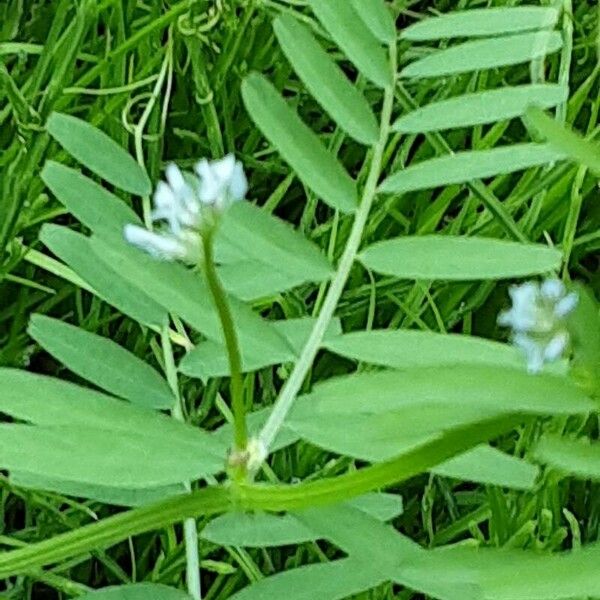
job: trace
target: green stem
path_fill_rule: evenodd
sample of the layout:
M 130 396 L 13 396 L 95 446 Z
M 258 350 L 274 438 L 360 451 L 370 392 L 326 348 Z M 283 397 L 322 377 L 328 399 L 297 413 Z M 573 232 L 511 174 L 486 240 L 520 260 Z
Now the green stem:
M 211 487 L 122 513 L 26 547 L 0 554 L 0 579 L 16 575 L 117 543 L 131 536 L 166 527 L 188 518 L 213 515 L 236 509 L 278 511 L 294 510 L 336 503 L 368 492 L 400 483 L 483 442 L 498 436 L 530 418 L 522 415 L 506 415 L 501 417 L 468 425 L 455 429 L 396 458 L 336 477 L 300 484 L 277 484 L 273 485 L 242 483 Z
M 259 439 L 267 454 L 269 449 L 286 418 L 321 345 L 325 333 L 334 314 L 357 254 L 372 205 L 377 193 L 377 185 L 380 175 L 383 155 L 388 138 L 393 105 L 396 74 L 396 45 L 392 44 L 389 54 L 392 73 L 392 84 L 385 90 L 380 125 L 380 133 L 378 141 L 374 147 L 368 176 L 350 234 L 336 272 L 328 291 L 316 322 L 295 366 L 279 395 L 271 413 L 260 434 Z
M 222 326 L 230 368 L 230 388 L 232 409 L 234 420 L 234 451 L 239 452 L 244 452 L 247 446 L 248 436 L 247 431 L 243 393 L 242 366 L 241 354 L 238 339 L 228 298 L 218 276 L 214 258 L 214 227 L 208 227 L 202 233 L 202 238 L 204 257 L 204 266 L 206 277 Z
M 223 487 L 212 487 L 187 495 L 177 496 L 171 499 L 118 514 L 97 522 L 14 551 L 5 552 L 0 555 L 0 579 L 58 562 L 83 554 L 91 549 L 111 546 L 132 536 L 174 524 L 199 515 L 209 516 L 221 513 L 231 507 L 230 491 Z
M 495 437 L 527 420 L 523 415 L 505 415 L 499 417 L 460 427 L 448 432 L 441 438 L 426 442 L 395 458 L 335 477 L 294 485 L 239 484 L 236 497 L 233 504 L 247 510 L 256 510 L 280 512 L 334 504 L 376 490 L 397 484 L 421 473 L 467 450 L 480 443 Z
M 569 84 L 573 50 L 573 13 L 572 0 L 563 0 L 562 5 L 562 31 L 563 45 L 560 62 L 558 79 L 558 83 L 568 88 Z M 557 106 L 556 111 L 556 120 L 565 125 L 567 117 L 568 100 L 566 100 Z

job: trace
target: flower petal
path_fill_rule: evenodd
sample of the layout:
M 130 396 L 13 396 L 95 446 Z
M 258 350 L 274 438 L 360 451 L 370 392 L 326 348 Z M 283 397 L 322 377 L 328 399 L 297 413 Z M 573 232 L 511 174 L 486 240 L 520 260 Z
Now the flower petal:
M 573 311 L 576 306 L 578 302 L 578 296 L 576 292 L 571 292 L 559 301 L 557 303 L 554 309 L 554 314 L 559 318 L 563 318 Z
M 145 251 L 149 254 L 157 258 L 168 260 L 172 260 L 184 258 L 187 254 L 187 250 L 184 244 L 179 240 L 172 236 L 163 235 L 149 231 L 145 228 L 134 225 L 126 225 L 124 229 L 124 236 L 127 241 L 133 245 Z
M 541 288 L 541 293 L 545 298 L 549 300 L 558 301 L 565 293 L 565 288 L 564 284 L 561 280 L 557 279 L 547 279 L 542 283 Z

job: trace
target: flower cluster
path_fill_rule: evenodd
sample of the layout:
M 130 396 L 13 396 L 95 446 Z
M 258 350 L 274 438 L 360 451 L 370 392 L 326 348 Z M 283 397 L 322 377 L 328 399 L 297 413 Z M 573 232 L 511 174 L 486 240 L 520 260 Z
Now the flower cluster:
M 544 363 L 554 361 L 561 357 L 570 342 L 565 320 L 577 304 L 578 296 L 575 292 L 568 293 L 563 283 L 556 279 L 548 279 L 540 285 L 536 282 L 528 282 L 518 286 L 513 286 L 509 291 L 513 304 L 510 310 L 501 313 L 497 319 L 500 325 L 512 328 L 512 341 L 526 355 L 528 370 L 533 373 L 538 373 L 542 368 Z
M 197 262 L 200 257 L 200 236 L 203 228 L 213 226 L 217 218 L 232 204 L 243 199 L 247 191 L 247 180 L 242 166 L 231 153 L 222 159 L 209 162 L 204 158 L 195 165 L 195 175 L 188 180 L 176 165 L 170 164 L 166 170 L 166 182 L 159 182 L 154 195 L 154 209 L 152 213 L 152 222 L 160 222 L 164 225 L 156 232 L 131 224 L 125 227 L 124 234 L 127 241 L 144 250 L 153 256 L 165 260 L 182 260 L 188 262 Z

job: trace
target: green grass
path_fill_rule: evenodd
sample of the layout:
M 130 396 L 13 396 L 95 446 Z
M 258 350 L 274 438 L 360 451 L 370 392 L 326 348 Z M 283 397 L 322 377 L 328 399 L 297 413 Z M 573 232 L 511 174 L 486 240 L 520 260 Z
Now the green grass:
M 336 214 L 300 183 L 248 116 L 241 97 L 241 78 L 257 70 L 288 95 L 304 119 L 355 178 L 364 183 L 363 150 L 336 128 L 298 81 L 272 33 L 271 18 L 289 11 L 320 28 L 302 2 L 283 0 L 114 1 L 10 0 L 0 8 L 0 311 L 0 363 L 81 382 L 36 345 L 26 331 L 30 314 L 42 312 L 113 340 L 160 369 L 164 360 L 158 337 L 84 290 L 76 279 L 53 267 L 51 252 L 37 239 L 43 223 L 56 223 L 84 231 L 47 190 L 39 175 L 46 160 L 72 161 L 43 128 L 52 110 L 68 113 L 95 125 L 132 153 L 155 183 L 170 160 L 188 168 L 197 157 L 219 157 L 235 150 L 250 176 L 250 198 L 294 225 L 336 262 L 342 253 L 352 225 L 352 217 Z M 583 281 L 599 293 L 600 214 L 596 179 L 563 162 L 468 184 L 377 198 L 366 227 L 363 245 L 406 234 L 449 233 L 552 243 L 568 255 L 564 278 Z M 462 482 L 438 475 L 421 475 L 393 489 L 403 496 L 404 512 L 393 524 L 412 539 L 429 548 L 473 538 L 490 547 L 550 551 L 574 548 L 600 540 L 599 483 L 559 478 L 548 471 L 529 492 Z M 507 284 L 495 282 L 411 282 L 374 274 L 355 263 L 337 310 L 345 331 L 379 328 L 407 328 L 473 334 L 492 339 L 506 339 L 496 325 L 496 313 L 507 304 Z M 147 580 L 185 589 L 185 552 L 181 527 L 172 526 L 5 581 L 0 598 L 71 598 L 93 588 Z M 18 488 L 3 474 L 0 479 L 1 547 L 3 551 L 40 541 L 114 513 L 116 509 L 103 503 Z M 569 102 L 558 111 L 565 123 L 589 138 L 598 136 L 598 7 L 591 2 L 573 0 L 572 48 L 547 58 L 543 69 L 546 79 L 570 85 Z M 333 545 L 320 541 L 267 550 L 225 547 L 200 540 L 203 599 L 223 600 L 248 584 L 277 572 L 341 556 Z M 482 149 L 529 140 L 526 128 L 519 119 L 425 135 L 393 133 L 383 155 L 383 170 L 387 175 L 409 164 L 453 150 Z M 409 82 L 396 88 L 396 115 L 416 106 L 468 92 L 531 81 L 529 64 L 479 73 Z M 345 473 L 363 464 L 301 442 L 274 454 L 266 474 L 271 481 L 305 481 Z M 183 378 L 181 386 L 188 422 L 213 430 L 228 420 L 226 381 L 212 379 L 205 388 L 198 380 Z M 327 287 L 307 284 L 255 304 L 264 317 L 280 319 L 318 315 Z M 254 409 L 271 405 L 292 367 L 286 364 L 244 376 L 244 385 Z M 399 31 L 420 16 L 485 6 L 477 2 L 391 2 Z M 352 362 L 321 351 L 304 386 L 354 369 Z M 525 456 L 542 427 L 537 421 L 502 438 L 497 445 L 516 456 Z M 384 584 L 357 597 L 363 600 L 422 597 L 398 586 Z M 400 68 L 424 51 L 403 40 L 398 47 Z M 380 106 L 381 93 L 359 74 L 358 83 L 372 106 Z M 116 192 L 142 216 L 147 202 Z M 584 426 L 592 439 L 598 436 L 598 423 L 592 419 Z M 552 422 L 558 433 L 584 424 Z M 339 51 L 327 40 L 325 45 L 340 58 Z M 176 359 L 184 355 L 183 347 L 175 346 Z

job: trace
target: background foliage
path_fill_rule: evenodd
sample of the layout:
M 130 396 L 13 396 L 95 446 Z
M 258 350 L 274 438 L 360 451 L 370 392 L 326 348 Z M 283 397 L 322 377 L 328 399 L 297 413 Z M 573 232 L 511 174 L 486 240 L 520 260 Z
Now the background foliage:
M 151 187 L 169 160 L 188 168 L 198 156 L 217 157 L 234 150 L 250 174 L 250 199 L 297 228 L 313 245 L 270 233 L 273 223 L 251 207 L 241 207 L 224 226 L 221 275 L 227 290 L 282 327 L 293 349 L 301 346 L 324 299 L 326 283 L 350 235 L 351 182 L 327 162 L 306 166 L 277 130 L 277 89 L 351 175 L 363 183 L 364 144 L 376 138 L 382 74 L 376 60 L 346 61 L 357 49 L 337 47 L 304 1 L 91 2 L 10 0 L 0 7 L 0 161 L 2 193 L 0 200 L 1 291 L 0 363 L 95 386 L 142 408 L 171 408 L 174 393 L 161 375 L 165 367 L 159 333 L 169 308 L 207 337 L 191 335 L 195 348 L 186 355 L 188 330 L 175 318 L 171 335 L 181 373 L 180 388 L 188 421 L 212 432 L 231 419 L 226 403 L 228 370 L 211 314 L 172 296 L 173 284 L 159 265 L 142 272 L 116 252 L 111 235 L 133 217 L 127 206 L 143 216 Z M 456 45 L 406 28 L 425 16 L 484 6 L 481 2 L 388 2 L 397 17 L 401 86 L 397 88 L 394 131 L 382 157 L 387 178 L 366 226 L 360 262 L 353 267 L 333 323 L 306 385 L 351 372 L 360 360 L 358 375 L 317 387 L 311 397 L 334 415 L 315 422 L 306 402 L 299 402 L 264 478 L 273 482 L 313 481 L 394 456 L 415 430 L 448 426 L 448 415 L 438 410 L 368 414 L 372 440 L 345 401 L 351 397 L 385 402 L 381 389 L 418 395 L 440 372 L 407 383 L 404 377 L 381 382 L 371 366 L 406 367 L 424 355 L 444 368 L 438 333 L 453 332 L 503 341 L 495 316 L 506 304 L 508 277 L 543 273 L 560 265 L 552 251 L 528 257 L 526 272 L 518 273 L 510 255 L 482 282 L 480 268 L 442 262 L 459 250 L 443 246 L 424 274 L 419 259 L 462 234 L 555 245 L 562 251 L 565 277 L 582 281 L 598 292 L 599 220 L 596 179 L 576 164 L 555 161 L 555 148 L 467 157 L 460 178 L 452 180 L 447 162 L 414 166 L 437 155 L 541 141 L 545 121 L 532 115 L 533 138 L 519 118 L 527 103 L 494 97 L 465 106 L 465 94 L 531 83 L 557 85 L 534 91 L 544 108 L 557 106 L 558 118 L 587 137 L 597 135 L 598 8 L 590 2 L 565 2 L 548 57 L 515 62 L 519 44 L 482 45 L 500 31 L 480 31 L 465 54 L 436 58 L 432 48 Z M 597 438 L 597 419 L 581 419 L 586 400 L 551 383 L 539 397 L 525 375 L 510 382 L 529 401 L 532 414 L 554 415 L 555 419 L 518 427 L 495 444 L 439 466 L 362 505 L 280 516 L 263 514 L 233 521 L 231 515 L 199 520 L 204 598 L 278 597 L 313 583 L 322 598 L 359 593 L 359 598 L 466 597 L 457 582 L 423 588 L 430 566 L 408 569 L 390 585 L 389 569 L 371 573 L 357 557 L 356 542 L 369 540 L 380 566 L 395 552 L 415 551 L 409 538 L 428 549 L 472 539 L 487 547 L 547 551 L 576 549 L 599 540 L 598 483 L 564 477 L 533 464 L 532 450 L 541 430 Z M 3 466 L 12 472 L 1 476 L 2 549 L 19 548 L 117 512 L 115 507 L 151 501 L 143 467 L 126 449 L 88 435 L 88 445 L 71 449 L 81 465 L 81 480 L 67 490 L 60 462 L 49 450 L 44 464 L 35 452 L 54 447 L 57 438 L 8 428 L 0 438 Z M 48 570 L 31 569 L 5 582 L 5 598 L 73 597 L 99 587 L 149 581 L 182 589 L 185 554 L 179 526 L 169 526 L 63 562 Z M 270 405 L 289 374 L 295 354 L 240 303 L 241 338 L 249 352 L 244 385 L 254 411 Z M 194 437 L 176 444 L 163 434 L 164 421 L 135 413 L 162 460 L 151 464 L 157 486 L 219 473 L 228 439 L 226 428 L 207 441 Z M 280 17 L 294 16 L 315 30 L 321 46 L 337 59 L 365 97 L 367 103 L 330 104 L 304 82 L 294 43 L 295 22 Z M 441 401 L 486 402 L 475 382 L 485 381 L 494 405 L 519 359 L 514 352 L 488 343 L 473 349 L 466 368 L 453 368 Z M 551 593 L 542 587 L 550 566 L 529 564 L 520 579 L 544 598 L 600 595 L 597 580 L 561 590 L 560 583 L 588 561 L 584 551 L 570 563 L 557 563 Z M 35 380 L 26 391 L 47 424 L 46 401 L 64 402 L 59 424 L 81 430 L 95 418 L 62 388 L 41 392 L 43 385 Z M 78 124 L 52 112 L 74 116 L 99 128 L 134 156 L 90 169 L 86 155 L 112 157 L 86 129 L 72 148 Z M 589 476 L 590 463 L 574 441 L 569 464 L 560 464 L 568 449 L 548 442 L 536 450 L 543 460 Z M 16 371 L 2 372 L 3 413 L 35 423 L 9 391 L 22 384 Z M 490 572 L 485 598 L 527 598 L 516 576 L 513 590 Z M 101 270 L 107 263 L 147 292 L 131 301 L 129 289 Z M 176 590 L 141 588 L 129 597 L 184 598 Z M 419 352 L 401 329 L 431 331 Z M 112 429 L 134 414 L 115 403 L 109 418 Z M 410 115 L 415 107 L 458 96 L 461 102 Z M 93 189 L 69 169 L 81 162 L 85 175 L 109 183 Z M 418 235 L 425 248 L 388 246 L 406 235 Z M 407 538 L 392 538 L 372 520 L 391 521 Z M 465 61 L 489 58 L 491 69 L 468 69 Z M 399 337 L 359 337 L 374 328 Z M 485 256 L 486 248 L 475 247 L 463 255 Z M 76 234 L 101 232 L 94 243 Z M 94 350 L 84 357 L 76 349 L 82 344 Z M 471 19 L 465 37 L 481 26 Z M 487 249 L 494 258 L 502 254 L 501 246 Z M 483 26 L 503 24 L 488 16 Z M 309 571 L 291 571 L 303 565 L 316 565 Z M 285 570 L 290 577 L 266 579 Z M 514 161 L 521 169 L 498 168 Z M 26 470 L 23 455 L 35 458 Z M 299 179 L 280 155 L 297 168 Z M 110 451 L 123 458 L 116 466 Z

